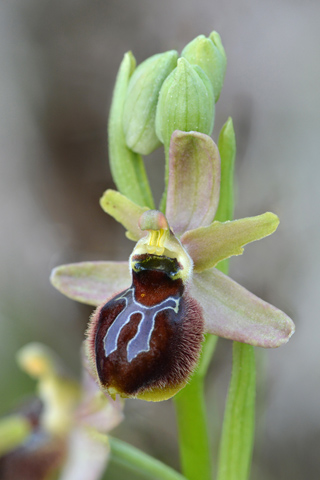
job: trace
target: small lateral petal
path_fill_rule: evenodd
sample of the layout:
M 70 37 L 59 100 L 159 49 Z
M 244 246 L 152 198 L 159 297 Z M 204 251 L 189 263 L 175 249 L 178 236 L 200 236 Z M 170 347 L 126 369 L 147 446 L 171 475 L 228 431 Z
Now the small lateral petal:
M 169 177 L 167 201 L 166 215 L 176 234 L 202 226 L 210 225 L 217 209 L 219 200 L 220 178 L 220 158 L 217 146 L 209 136 L 198 132 L 184 132 L 177 130 L 172 134 L 169 155 Z
M 103 210 L 124 226 L 127 230 L 127 237 L 132 240 L 137 241 L 146 234 L 139 229 L 138 221 L 143 212 L 144 212 L 150 209 L 147 207 L 141 207 L 130 200 L 127 197 L 116 191 L 109 189 L 103 195 L 100 200 L 100 204 Z
M 190 295 L 198 300 L 203 309 L 206 332 L 232 340 L 266 348 L 274 348 L 286 343 L 295 331 L 294 323 L 285 313 L 259 298 L 231 279 L 216 269 L 212 269 L 198 274 L 194 274 L 193 281 L 190 287 Z
M 279 222 L 278 217 L 272 213 L 268 212 L 261 215 L 228 222 L 221 223 L 216 221 L 207 227 L 202 227 L 189 231 L 182 235 L 181 241 L 194 261 L 194 272 L 200 272 L 213 267 L 223 260 L 232 256 L 243 254 L 243 246 L 249 243 L 265 237 L 271 234 L 277 229 Z
M 99 261 L 97 262 L 83 262 L 56 267 L 52 272 L 50 279 L 52 284 L 62 293 L 68 297 L 79 302 L 95 306 L 100 304 L 120 291 L 131 285 L 131 276 L 129 271 L 128 262 L 107 262 Z

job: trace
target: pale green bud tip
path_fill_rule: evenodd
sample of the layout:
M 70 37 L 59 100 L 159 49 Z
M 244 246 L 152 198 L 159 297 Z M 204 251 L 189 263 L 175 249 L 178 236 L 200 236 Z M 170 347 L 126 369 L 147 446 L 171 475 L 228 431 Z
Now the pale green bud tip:
M 221 134 L 226 135 L 229 137 L 231 136 L 233 137 L 235 136 L 234 132 L 233 121 L 231 117 L 229 117 L 224 125 L 221 130 Z
M 209 36 L 209 37 L 213 43 L 218 49 L 222 55 L 223 56 L 225 57 L 225 61 L 226 59 L 226 55 L 225 50 L 222 43 L 221 38 L 218 32 L 214 31 L 213 30 Z
M 181 56 L 187 59 L 189 63 L 193 65 L 197 65 L 202 68 L 212 82 L 213 84 L 214 74 L 214 65 L 213 60 L 215 53 L 215 47 L 213 43 L 210 39 L 205 37 L 204 35 L 200 35 L 190 42 L 182 51 Z
M 134 72 L 130 80 L 128 87 L 124 106 L 123 119 L 123 127 L 125 135 L 126 143 L 130 149 L 145 156 L 161 145 L 155 131 L 155 117 L 158 98 L 161 87 L 166 77 L 170 74 L 177 64 L 178 53 L 174 50 L 159 54 L 157 54 L 149 58 L 140 64 Z
M 191 64 L 200 66 L 210 79 L 213 86 L 215 96 L 215 100 L 217 103 L 223 84 L 226 67 L 226 58 L 224 49 L 222 45 L 220 37 L 217 32 L 212 32 L 209 38 L 207 38 L 203 35 L 198 36 L 188 44 L 185 47 L 182 52 L 182 56 L 186 58 Z
M 236 146 L 236 141 L 232 118 L 230 116 L 223 126 L 219 135 L 219 149 L 223 149 L 227 148 L 228 150 L 229 156 L 232 152 L 233 156 L 235 154 Z
M 128 75 L 130 78 L 135 69 L 136 65 L 136 61 L 131 51 L 129 51 L 124 54 L 124 56 L 123 63 L 128 73 Z
M 176 130 L 189 131 L 197 131 L 210 135 L 213 127 L 214 111 L 214 105 L 213 88 L 207 76 L 200 67 L 192 65 L 183 57 L 178 60 L 177 66 L 173 71 L 166 79 L 161 88 L 157 107 L 156 118 L 156 131 L 160 140 L 169 148 L 170 141 L 172 133 Z

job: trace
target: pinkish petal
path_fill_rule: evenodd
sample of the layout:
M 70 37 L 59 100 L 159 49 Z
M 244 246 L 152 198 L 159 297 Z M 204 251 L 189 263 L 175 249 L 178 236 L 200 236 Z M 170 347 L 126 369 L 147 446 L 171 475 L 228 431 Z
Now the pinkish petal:
M 189 231 L 182 235 L 181 241 L 194 261 L 194 271 L 199 272 L 213 267 L 221 261 L 235 255 L 241 255 L 243 252 L 243 246 L 249 243 L 265 237 L 273 233 L 279 225 L 279 219 L 275 214 L 268 212 L 262 215 L 221 223 L 216 221 L 207 227 L 201 227 L 197 229 Z
M 195 273 L 190 288 L 190 295 L 198 300 L 203 309 L 206 328 L 207 332 L 229 339 L 257 346 L 269 348 L 277 347 L 287 342 L 295 330 L 292 320 L 283 312 L 259 298 L 231 279 L 216 269 L 210 269 L 199 274 Z
M 129 271 L 128 262 L 106 262 L 101 261 L 97 262 L 84 262 L 59 266 L 53 270 L 50 278 L 52 283 L 61 293 L 74 300 L 91 305 L 97 306 L 104 302 L 110 297 L 127 288 L 131 285 L 131 276 Z
M 175 233 L 179 235 L 184 231 L 208 225 L 213 221 L 219 200 L 220 178 L 220 158 L 218 148 L 210 137 L 204 134 L 196 132 L 183 132 L 177 130 L 172 134 L 169 155 L 169 175 L 166 216 Z
M 106 190 L 100 200 L 100 204 L 103 210 L 124 226 L 127 230 L 126 234 L 129 239 L 136 241 L 146 234 L 139 229 L 138 221 L 143 212 L 144 212 L 150 209 L 147 207 L 141 207 L 133 202 L 125 196 L 118 192 L 113 190 Z
M 100 480 L 101 477 L 106 467 L 110 452 L 110 448 L 106 437 L 93 431 L 78 427 L 73 430 L 70 435 L 68 448 L 67 459 L 60 475 L 59 480 Z
M 83 378 L 82 383 L 83 397 L 75 414 L 76 419 L 78 424 L 96 429 L 99 433 L 107 433 L 118 425 L 123 419 L 123 412 L 124 402 L 118 395 L 115 401 L 102 391 L 96 381 L 91 371 L 90 363 L 83 350 L 82 356 L 83 368 Z

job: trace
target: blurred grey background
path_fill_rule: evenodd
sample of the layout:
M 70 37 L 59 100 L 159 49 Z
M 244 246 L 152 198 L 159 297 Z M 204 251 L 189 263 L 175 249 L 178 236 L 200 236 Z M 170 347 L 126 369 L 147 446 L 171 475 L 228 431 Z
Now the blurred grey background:
M 124 237 L 122 228 L 104 214 L 97 203 L 102 192 L 113 185 L 108 166 L 106 128 L 113 84 L 122 55 L 130 48 L 139 62 L 152 54 L 175 48 L 181 51 L 184 45 L 200 33 L 208 34 L 214 29 L 220 33 L 228 56 L 228 64 L 225 85 L 218 103 L 214 139 L 229 115 L 233 117 L 238 142 L 236 218 L 271 210 L 280 216 L 281 224 L 275 235 L 247 247 L 243 256 L 232 260 L 231 276 L 258 295 L 287 312 L 296 322 L 297 332 L 288 345 L 274 351 L 257 350 L 258 374 L 257 438 L 252 475 L 252 480 L 320 479 L 320 409 L 319 236 L 319 186 L 320 163 L 318 142 L 320 127 L 320 43 L 319 39 L 320 3 L 316 1 L 280 0 L 219 0 L 133 1 L 47 0 L 9 0 L 0 3 L 0 150 L 1 162 L 0 185 L 1 236 L 0 265 L 0 414 L 5 413 L 35 388 L 33 384 L 16 366 L 15 351 L 31 340 L 41 341 L 53 347 L 75 373 L 79 373 L 79 350 L 91 309 L 68 300 L 53 289 L 48 280 L 51 268 L 59 264 L 91 259 L 126 259 L 133 245 Z M 126 407 L 127 420 L 116 430 L 118 435 L 178 468 L 173 403 L 152 404 L 128 400 Z M 207 382 L 208 403 L 215 456 L 231 364 L 231 342 L 221 340 Z M 160 199 L 163 161 L 160 150 L 148 160 L 148 170 L 156 195 Z M 125 474 L 112 468 L 106 478 L 127 478 Z

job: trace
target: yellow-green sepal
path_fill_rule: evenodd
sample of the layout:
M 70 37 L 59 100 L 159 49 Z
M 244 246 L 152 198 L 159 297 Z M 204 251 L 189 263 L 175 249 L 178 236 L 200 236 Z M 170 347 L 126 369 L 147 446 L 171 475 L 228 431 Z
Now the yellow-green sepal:
M 110 190 L 105 191 L 100 200 L 100 204 L 103 210 L 111 216 L 118 222 L 122 224 L 127 231 L 126 236 L 131 240 L 136 241 L 140 239 L 144 234 L 139 227 L 139 219 L 143 213 L 150 209 L 146 206 L 139 206 L 124 195 L 114 190 L 108 189 Z
M 243 246 L 249 243 L 265 237 L 271 234 L 277 229 L 279 222 L 278 216 L 270 212 L 261 215 L 223 223 L 215 221 L 209 226 L 191 230 L 182 235 L 181 239 L 182 243 L 194 261 L 194 272 L 200 272 L 212 268 L 221 261 L 232 256 L 241 255 L 243 252 Z

